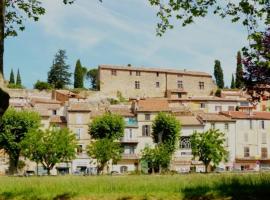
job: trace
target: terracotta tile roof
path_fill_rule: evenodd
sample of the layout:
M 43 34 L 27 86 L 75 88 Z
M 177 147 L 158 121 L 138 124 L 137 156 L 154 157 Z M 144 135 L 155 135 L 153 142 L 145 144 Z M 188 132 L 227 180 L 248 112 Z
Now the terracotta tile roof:
M 132 66 L 132 67 L 125 66 L 109 65 L 101 65 L 100 64 L 99 69 L 114 69 L 128 71 L 136 71 L 153 72 L 168 73 L 175 74 L 179 74 L 186 75 L 195 76 L 212 77 L 210 74 L 204 72 L 194 71 L 180 70 L 172 69 L 162 68 L 164 67 L 156 68 L 136 67 Z
M 32 97 L 31 102 L 32 105 L 39 104 L 61 104 L 61 102 L 56 100 L 43 98 L 33 98 Z
M 131 108 L 124 108 L 110 107 L 109 109 L 108 107 L 108 112 L 109 112 L 120 115 L 126 117 L 133 117 L 135 116 L 134 112 L 133 114 Z
M 231 117 L 220 114 L 212 113 L 199 113 L 197 116 L 199 120 L 206 121 L 221 122 L 231 122 L 236 120 L 231 119 Z
M 63 116 L 54 115 L 50 117 L 50 122 L 53 123 L 67 123 L 66 118 Z
M 83 112 L 90 112 L 91 110 L 90 105 L 86 103 L 71 103 L 73 104 L 69 104 L 68 109 L 68 111 L 72 112 L 76 111 Z
M 251 114 L 247 113 L 248 112 L 234 111 L 228 111 L 226 112 L 221 112 L 221 114 L 228 116 L 229 116 L 234 119 L 257 119 L 266 120 L 270 120 L 270 112 L 251 112 Z
M 194 116 L 176 116 L 177 120 L 179 120 L 179 121 L 182 126 L 198 126 L 202 125 L 201 121 L 196 118 L 198 117 Z
M 56 93 L 58 93 L 68 96 L 70 98 L 72 98 L 85 99 L 85 98 L 76 93 L 72 92 L 68 90 L 55 90 Z
M 243 102 L 243 101 L 247 102 L 248 100 L 243 98 L 243 99 L 236 98 L 230 99 L 232 98 L 224 98 L 212 96 L 206 96 L 198 97 L 199 96 L 195 97 L 182 98 L 178 99 L 170 99 L 171 101 L 175 100 L 180 101 L 212 101 L 233 102 L 239 102 L 239 101 Z
M 140 112 L 145 112 L 149 111 L 158 112 L 167 111 L 171 111 L 170 107 L 169 109 L 169 104 L 167 99 L 161 98 L 163 99 L 148 98 L 150 99 L 140 100 L 139 99 L 137 106 L 138 104 L 137 111 Z

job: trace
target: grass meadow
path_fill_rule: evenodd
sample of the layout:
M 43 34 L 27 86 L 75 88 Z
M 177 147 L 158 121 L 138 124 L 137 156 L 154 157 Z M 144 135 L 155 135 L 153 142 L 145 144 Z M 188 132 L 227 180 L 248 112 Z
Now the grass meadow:
M 0 200 L 16 199 L 45 200 L 67 200 L 71 199 L 86 200 L 96 200 L 100 199 L 107 200 L 165 200 L 169 199 L 176 200 L 209 200 L 207 199 L 226 200 L 252 200 L 256 199 L 265 200 L 270 200 L 270 174 L 198 174 L 176 175 L 150 175 L 108 176 L 95 176 L 91 177 L 77 176 L 38 177 L 0 177 Z

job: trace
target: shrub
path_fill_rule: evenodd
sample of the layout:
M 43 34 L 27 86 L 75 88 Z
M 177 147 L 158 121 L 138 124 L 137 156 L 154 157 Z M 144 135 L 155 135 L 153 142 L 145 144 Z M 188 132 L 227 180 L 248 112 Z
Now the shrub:
M 48 90 L 52 89 L 52 87 L 49 83 L 41 81 L 38 80 L 34 85 L 34 88 L 40 90 Z

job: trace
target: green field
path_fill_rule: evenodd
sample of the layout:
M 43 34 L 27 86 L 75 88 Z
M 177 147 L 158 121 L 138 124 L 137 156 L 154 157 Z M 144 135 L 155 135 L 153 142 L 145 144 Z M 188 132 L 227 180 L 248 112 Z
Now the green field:
M 138 176 L 133 175 L 127 176 L 111 176 L 87 177 L 81 176 L 49 177 L 0 177 L 0 199 L 29 199 L 33 200 L 54 199 L 64 200 L 69 199 L 80 199 L 84 200 L 88 199 L 92 200 L 97 199 L 110 199 L 125 200 L 132 199 L 141 200 L 154 199 L 158 200 L 175 199 L 183 200 L 192 199 L 192 200 L 223 199 L 247 200 L 250 199 L 270 199 L 270 174 L 207 174 L 195 174 L 188 175 Z

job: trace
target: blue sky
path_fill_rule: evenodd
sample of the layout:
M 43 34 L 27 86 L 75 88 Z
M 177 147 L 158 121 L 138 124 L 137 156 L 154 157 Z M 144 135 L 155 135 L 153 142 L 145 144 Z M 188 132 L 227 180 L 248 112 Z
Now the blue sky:
M 155 30 L 157 21 L 155 8 L 149 6 L 148 1 L 144 0 L 104 0 L 102 4 L 95 0 L 78 0 L 74 5 L 68 6 L 63 6 L 60 0 L 44 0 L 44 5 L 48 12 L 43 16 L 39 22 L 27 22 L 25 31 L 20 33 L 18 37 L 7 39 L 5 43 L 6 47 L 5 52 L 5 77 L 8 78 L 12 67 L 15 72 L 19 67 L 23 83 L 27 88 L 32 88 L 35 81 L 47 79 L 47 73 L 52 63 L 53 58 L 58 49 L 66 49 L 68 58 L 67 62 L 71 67 L 70 71 L 73 72 L 75 63 L 77 59 L 81 59 L 82 64 L 88 68 L 92 68 L 102 64 L 111 64 L 124 65 L 131 64 L 135 66 L 158 67 L 203 71 L 213 74 L 214 59 L 219 59 L 223 67 L 226 85 L 230 85 L 231 74 L 235 72 L 237 51 L 247 44 L 247 31 L 239 24 L 232 24 L 227 20 L 212 16 L 202 19 L 196 21 L 196 23 L 186 27 L 181 27 L 179 22 L 175 22 L 175 28 L 169 31 L 162 37 L 156 37 Z

